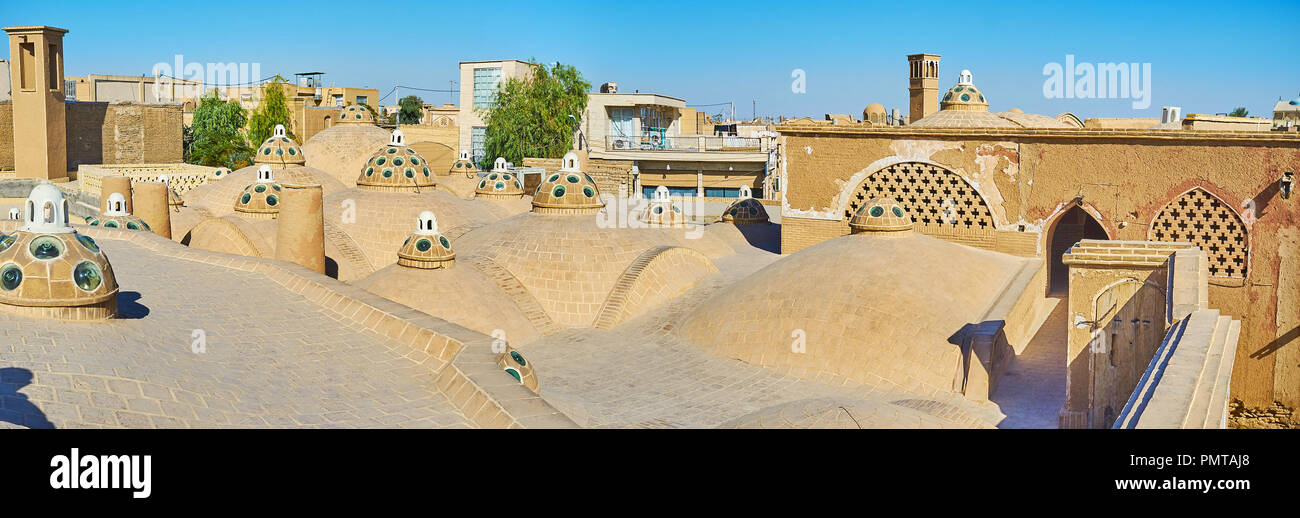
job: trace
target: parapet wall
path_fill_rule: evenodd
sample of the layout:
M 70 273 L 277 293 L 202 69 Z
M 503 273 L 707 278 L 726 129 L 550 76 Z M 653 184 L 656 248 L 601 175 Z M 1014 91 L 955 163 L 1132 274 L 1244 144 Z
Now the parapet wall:
M 99 198 L 102 187 L 103 176 L 129 176 L 133 182 L 158 182 L 160 175 L 167 175 L 169 184 L 178 194 L 183 195 L 193 188 L 207 184 L 212 177 L 217 168 L 184 163 L 135 163 L 131 164 L 103 165 L 94 165 L 84 164 L 79 166 L 77 176 L 82 193 Z

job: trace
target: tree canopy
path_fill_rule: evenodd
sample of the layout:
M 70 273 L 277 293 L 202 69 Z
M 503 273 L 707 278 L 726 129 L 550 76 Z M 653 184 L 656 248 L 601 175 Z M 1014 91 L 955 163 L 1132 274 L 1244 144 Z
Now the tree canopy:
M 1236 107 L 1233 111 L 1229 113 L 1229 116 L 1238 117 L 1247 117 L 1249 114 L 1248 110 L 1244 107 Z
M 419 96 L 411 95 L 402 98 L 399 102 L 399 109 L 398 116 L 401 124 L 419 124 L 421 120 L 422 116 L 423 101 Z
M 284 90 L 286 83 L 271 81 L 264 84 L 261 93 L 261 99 L 259 104 L 252 114 L 249 121 L 248 137 L 250 142 L 260 144 L 273 135 L 276 124 L 284 125 L 289 138 L 294 138 L 291 128 L 291 113 L 288 107 L 288 102 Z
M 242 132 L 247 121 L 246 112 L 236 101 L 227 102 L 218 98 L 214 90 L 202 98 L 199 105 L 195 110 L 190 130 L 192 139 L 186 151 L 190 163 L 208 166 L 237 169 L 251 164 L 254 151 L 248 144 Z
M 542 65 L 535 66 L 531 78 L 510 78 L 499 85 L 495 101 L 483 116 L 486 126 L 485 156 L 479 166 L 487 169 L 496 157 L 504 157 L 509 162 L 522 163 L 523 157 L 560 158 L 572 148 L 574 133 L 586 107 L 591 86 L 574 66 L 556 63 L 549 68 Z

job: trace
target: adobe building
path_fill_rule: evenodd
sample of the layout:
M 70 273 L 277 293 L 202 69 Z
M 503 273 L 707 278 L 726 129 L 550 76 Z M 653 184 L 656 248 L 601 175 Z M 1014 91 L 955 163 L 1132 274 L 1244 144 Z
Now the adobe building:
M 1300 161 L 1300 134 L 1271 131 L 1222 131 L 1078 128 L 1062 119 L 1014 111 L 990 113 L 982 93 L 965 72 L 948 95 L 970 94 L 976 103 L 945 97 L 944 107 L 905 126 L 833 125 L 794 120 L 780 126 L 782 201 L 781 253 L 790 254 L 850 232 L 849 222 L 859 207 L 875 197 L 895 198 L 915 219 L 918 232 L 974 247 L 1044 260 L 1034 281 L 1043 295 L 1070 297 L 1073 291 L 1064 254 L 1082 239 L 1190 243 L 1206 253 L 1208 265 L 1208 307 L 1240 320 L 1240 339 L 1232 381 L 1232 399 L 1245 413 L 1300 406 L 1300 347 L 1295 347 L 1295 330 L 1300 323 L 1300 276 L 1292 274 L 1300 267 L 1300 208 L 1290 192 Z M 916 77 L 930 70 L 910 55 L 913 95 L 918 94 Z
M 0 178 L 36 178 L 59 182 L 67 180 L 80 165 L 108 164 L 176 163 L 182 161 L 182 106 L 178 103 L 132 103 L 70 102 L 65 98 L 63 40 L 67 30 L 48 26 L 4 27 L 9 37 L 9 54 L 12 72 L 8 86 L 12 91 L 10 101 L 0 101 Z

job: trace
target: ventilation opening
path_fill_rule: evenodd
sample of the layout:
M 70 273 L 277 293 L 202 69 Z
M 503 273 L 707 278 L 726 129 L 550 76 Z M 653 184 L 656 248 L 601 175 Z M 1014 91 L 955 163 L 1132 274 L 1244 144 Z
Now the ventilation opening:
M 1247 272 L 1247 258 L 1248 244 L 1245 226 L 1233 210 L 1224 202 L 1203 189 L 1197 188 L 1182 195 L 1169 204 L 1156 216 L 1149 230 L 1149 240 L 1190 242 L 1205 252 L 1209 260 L 1209 274 L 1214 277 L 1244 279 Z

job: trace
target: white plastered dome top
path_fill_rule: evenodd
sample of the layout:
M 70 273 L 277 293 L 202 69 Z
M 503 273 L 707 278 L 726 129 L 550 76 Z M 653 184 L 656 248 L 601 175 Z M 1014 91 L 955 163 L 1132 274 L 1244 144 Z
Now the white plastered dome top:
M 418 228 L 414 233 L 417 235 L 434 235 L 438 234 L 438 226 L 435 214 L 431 211 L 426 210 L 421 212 L 418 217 Z
M 573 151 L 566 153 L 562 159 L 560 171 L 563 172 L 580 172 L 578 155 Z
M 504 157 L 498 157 L 493 164 L 492 172 L 497 172 L 499 173 L 508 172 L 509 168 L 508 163 Z
M 390 146 L 399 146 L 403 147 L 406 146 L 403 132 L 399 129 L 394 129 L 390 137 Z
M 261 165 L 257 172 L 257 178 L 256 182 L 261 183 L 274 183 L 274 178 L 273 169 L 268 165 Z
M 25 225 L 18 230 L 35 233 L 70 233 L 74 232 L 68 221 L 68 204 L 61 191 L 56 187 L 50 184 L 40 184 L 33 188 L 26 202 L 26 212 Z
M 110 194 L 107 201 L 106 209 L 104 213 L 105 216 L 126 216 L 130 214 L 126 211 L 126 198 L 120 193 L 115 192 Z

